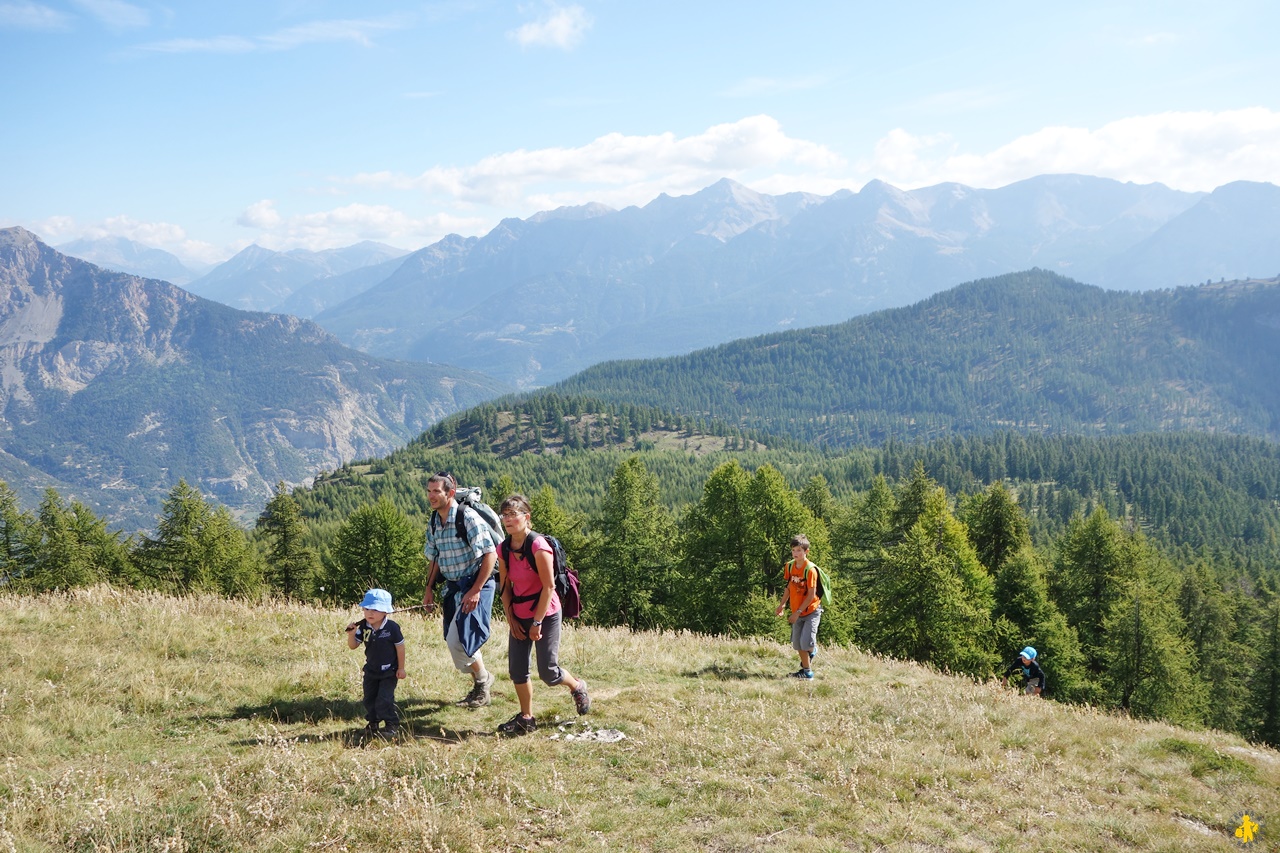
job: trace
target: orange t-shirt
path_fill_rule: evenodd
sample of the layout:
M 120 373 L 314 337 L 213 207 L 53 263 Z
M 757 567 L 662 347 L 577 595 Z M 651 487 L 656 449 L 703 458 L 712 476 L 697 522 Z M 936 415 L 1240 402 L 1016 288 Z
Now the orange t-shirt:
M 787 562 L 784 571 L 784 579 L 788 582 L 790 610 L 794 613 L 799 610 L 809 592 L 816 588 L 818 580 L 816 568 L 811 561 L 806 561 L 805 569 L 800 570 L 795 567 L 795 560 Z M 812 614 L 820 605 L 820 599 L 815 598 L 808 608 L 798 614 L 802 617 Z

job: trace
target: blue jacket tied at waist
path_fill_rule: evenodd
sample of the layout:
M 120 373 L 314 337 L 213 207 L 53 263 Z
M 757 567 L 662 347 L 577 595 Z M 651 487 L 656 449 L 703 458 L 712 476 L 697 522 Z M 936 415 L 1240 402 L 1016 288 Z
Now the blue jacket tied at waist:
M 496 581 L 492 575 L 481 588 L 479 604 L 469 613 L 464 613 L 461 606 L 462 597 L 470 590 L 476 576 L 472 574 L 456 581 L 446 581 L 446 593 L 442 602 L 444 634 L 447 640 L 450 623 L 456 621 L 459 639 L 467 655 L 472 656 L 486 643 L 491 633 L 491 612 L 496 590 Z

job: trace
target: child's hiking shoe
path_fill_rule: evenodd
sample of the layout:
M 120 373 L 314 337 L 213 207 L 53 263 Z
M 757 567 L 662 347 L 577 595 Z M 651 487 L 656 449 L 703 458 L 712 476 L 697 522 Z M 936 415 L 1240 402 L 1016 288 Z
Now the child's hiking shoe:
M 488 706 L 491 702 L 491 688 L 495 681 L 494 673 L 488 672 L 484 680 L 474 682 L 472 690 L 461 700 L 457 704 L 464 707 L 477 708 Z
M 790 677 L 800 679 L 813 679 L 814 675 L 812 669 L 806 669 L 802 668 L 791 674 Z
M 584 715 L 589 713 L 591 706 L 591 702 L 588 690 L 587 684 L 584 679 L 578 678 L 578 688 L 570 692 L 574 700 L 578 715 Z
M 525 717 L 518 713 L 508 721 L 498 726 L 498 732 L 505 735 L 514 736 L 522 735 L 536 731 L 537 727 L 536 718 L 530 717 Z

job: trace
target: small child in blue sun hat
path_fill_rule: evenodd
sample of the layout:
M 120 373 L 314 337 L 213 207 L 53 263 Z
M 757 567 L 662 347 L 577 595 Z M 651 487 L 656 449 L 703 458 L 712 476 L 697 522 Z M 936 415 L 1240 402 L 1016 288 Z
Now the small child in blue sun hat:
M 387 616 L 393 611 L 391 594 L 384 589 L 369 589 L 360 603 L 364 619 L 349 624 L 346 628 L 348 647 L 355 650 L 363 641 L 365 647 L 366 661 L 363 672 L 363 701 L 367 720 L 366 733 L 389 740 L 398 736 L 399 717 L 394 695 L 398 680 L 406 677 L 404 639 L 399 625 Z M 385 723 L 385 727 L 379 730 L 380 723 Z

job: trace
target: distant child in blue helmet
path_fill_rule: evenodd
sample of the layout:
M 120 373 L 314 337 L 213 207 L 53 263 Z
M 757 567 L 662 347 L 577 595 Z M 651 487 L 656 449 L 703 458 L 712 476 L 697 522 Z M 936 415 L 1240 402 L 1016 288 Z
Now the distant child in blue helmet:
M 1004 674 L 1002 682 L 1007 687 L 1010 675 L 1021 673 L 1024 679 L 1024 694 L 1041 696 L 1045 686 L 1045 676 L 1037 661 L 1037 649 L 1027 645 L 1020 653 Z
M 395 704 L 394 695 L 398 680 L 406 677 L 404 640 L 400 627 L 387 616 L 393 611 L 391 594 L 384 589 L 369 589 L 360 604 L 363 609 L 363 620 L 349 624 L 345 629 L 349 648 L 354 649 L 364 642 L 366 657 L 363 679 L 363 702 L 366 712 L 367 734 L 390 740 L 398 736 L 398 710 Z M 379 730 L 379 723 L 385 723 L 385 728 Z

